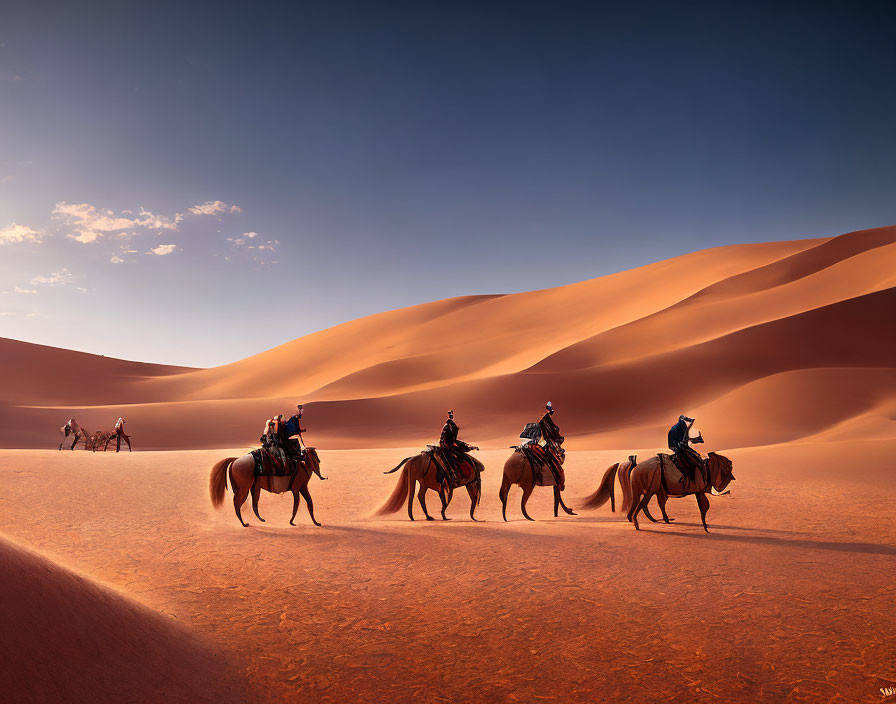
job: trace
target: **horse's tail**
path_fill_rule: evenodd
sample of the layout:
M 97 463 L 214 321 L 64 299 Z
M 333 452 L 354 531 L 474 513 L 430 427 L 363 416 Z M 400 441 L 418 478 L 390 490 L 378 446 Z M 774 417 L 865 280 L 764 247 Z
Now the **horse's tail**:
M 606 470 L 597 490 L 585 499 L 583 506 L 585 508 L 596 508 L 600 507 L 613 497 L 614 487 L 614 483 L 619 466 L 618 462 Z
M 415 456 L 411 456 L 404 459 L 394 468 L 385 472 L 384 473 L 384 474 L 388 474 L 396 472 L 399 469 L 406 463 L 414 457 Z
M 222 506 L 227 485 L 227 472 L 230 466 L 237 458 L 226 458 L 216 463 L 211 470 L 209 481 L 209 488 L 212 505 L 216 508 Z
M 386 503 L 377 510 L 376 515 L 387 515 L 397 512 L 404 504 L 410 491 L 409 467 L 404 467 L 395 488 Z M 407 458 L 397 467 L 392 472 L 396 471 L 403 464 L 412 458 Z

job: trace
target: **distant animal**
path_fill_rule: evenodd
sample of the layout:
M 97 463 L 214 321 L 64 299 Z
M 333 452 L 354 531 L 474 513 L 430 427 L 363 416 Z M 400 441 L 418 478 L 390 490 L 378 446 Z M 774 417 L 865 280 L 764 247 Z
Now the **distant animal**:
M 420 487 L 417 498 L 427 520 L 435 520 L 428 512 L 425 501 L 426 490 L 432 490 L 437 492 L 441 501 L 441 515 L 443 520 L 451 520 L 446 517 L 445 512 L 453 497 L 453 489 L 449 488 L 447 493 L 438 478 L 438 469 L 429 452 L 421 452 L 420 454 L 405 458 L 394 468 L 384 473 L 390 474 L 403 469 L 392 494 L 383 506 L 377 511 L 377 515 L 385 515 L 395 513 L 407 502 L 408 515 L 411 521 L 415 520 L 413 514 L 413 499 L 418 483 Z M 470 518 L 475 521 L 475 510 L 481 500 L 482 489 L 480 476 L 485 466 L 474 457 L 467 455 L 474 467 L 474 478 L 464 485 L 471 499 Z
M 109 438 L 111 437 L 111 433 L 98 430 L 88 439 L 87 448 L 95 452 L 101 447 L 105 448 L 107 446 Z
M 85 450 L 88 449 L 88 435 L 86 431 L 82 429 L 75 419 L 70 419 L 65 425 L 60 428 L 60 432 L 64 435 L 63 439 L 60 443 L 59 450 L 62 450 L 65 443 L 70 434 L 74 436 L 70 449 L 74 450 L 77 444 L 83 440 L 85 443 Z
M 535 471 L 543 473 L 543 469 L 539 467 L 534 471 L 532 465 L 522 450 L 515 450 L 505 463 L 503 471 L 503 478 L 499 494 L 502 504 L 502 516 L 506 522 L 506 509 L 509 490 L 512 485 L 517 484 L 522 488 L 521 511 L 527 520 L 533 521 L 526 511 L 526 505 L 535 487 L 540 485 L 535 484 Z M 554 516 L 558 517 L 558 510 L 560 506 L 569 515 L 577 515 L 573 510 L 566 506 L 562 499 L 560 488 L 555 483 L 553 487 L 554 499 Z
M 237 458 L 226 458 L 215 464 L 210 473 L 209 486 L 212 505 L 217 509 L 223 502 L 229 475 L 230 487 L 233 492 L 233 503 L 236 516 L 244 527 L 248 526 L 241 516 L 241 508 L 251 493 L 252 499 L 252 507 L 256 517 L 262 522 L 266 522 L 259 514 L 258 505 L 261 489 L 277 494 L 289 491 L 293 492 L 294 504 L 290 525 L 295 525 L 294 521 L 300 502 L 300 496 L 305 498 L 312 522 L 317 526 L 321 525 L 314 517 L 313 503 L 308 487 L 308 483 L 313 473 L 323 480 L 327 478 L 320 473 L 320 462 L 316 449 L 309 446 L 298 466 L 295 476 L 255 476 L 255 458 L 250 454 Z
M 612 482 L 618 474 L 623 492 L 623 511 L 627 507 L 627 519 L 634 524 L 636 531 L 640 529 L 637 519 L 638 514 L 643 510 L 650 520 L 655 521 L 645 509 L 651 497 L 656 496 L 666 523 L 670 520 L 664 508 L 668 497 L 679 498 L 694 494 L 701 513 L 701 520 L 705 531 L 709 533 L 706 521 L 709 504 L 706 494 L 715 491 L 721 495 L 734 478 L 731 459 L 710 451 L 701 471 L 697 472 L 693 482 L 685 481 L 678 470 L 667 473 L 667 469 L 674 468 L 671 456 L 664 454 L 656 455 L 632 467 L 630 462 L 619 463 L 608 468 L 596 492 L 586 499 L 586 507 L 598 507 L 611 499 L 611 508 L 616 509 Z

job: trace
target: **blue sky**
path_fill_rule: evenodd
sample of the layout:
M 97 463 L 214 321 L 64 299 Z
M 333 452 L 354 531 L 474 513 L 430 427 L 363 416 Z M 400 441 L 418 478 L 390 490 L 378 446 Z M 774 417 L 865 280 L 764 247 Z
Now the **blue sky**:
M 223 3 L 3 2 L 0 10 L 0 336 L 136 359 L 203 366 L 232 361 L 312 331 L 370 313 L 454 295 L 529 290 L 586 279 L 710 246 L 834 234 L 896 222 L 896 43 L 892 39 L 896 8 L 892 2 L 808 3 L 372 3 Z

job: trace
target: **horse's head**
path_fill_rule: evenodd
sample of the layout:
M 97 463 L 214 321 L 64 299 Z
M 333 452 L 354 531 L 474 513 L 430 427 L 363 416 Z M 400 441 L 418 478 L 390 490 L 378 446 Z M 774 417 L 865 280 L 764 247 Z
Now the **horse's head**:
M 714 452 L 709 452 L 708 455 L 711 472 L 712 485 L 715 490 L 720 493 L 724 491 L 731 482 L 735 480 L 733 473 L 733 465 L 730 459 Z
M 305 460 L 306 466 L 322 480 L 327 479 L 320 473 L 320 461 L 315 447 L 305 447 Z

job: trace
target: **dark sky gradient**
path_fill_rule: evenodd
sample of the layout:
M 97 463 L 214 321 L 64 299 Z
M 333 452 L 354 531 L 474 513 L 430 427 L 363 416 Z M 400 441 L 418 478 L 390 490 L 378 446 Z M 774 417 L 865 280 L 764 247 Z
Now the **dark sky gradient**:
M 132 358 L 203 365 L 233 360 L 303 334 L 368 313 L 454 295 L 518 291 L 570 283 L 715 245 L 819 236 L 896 223 L 896 3 L 338 3 L 253 4 L 12 2 L 0 5 L 0 229 L 15 221 L 49 233 L 40 245 L 6 244 L 0 252 L 0 335 Z M 70 240 L 49 215 L 59 201 L 120 210 L 144 208 L 170 216 L 209 199 L 238 204 L 244 211 L 210 226 L 190 225 L 157 241 L 179 244 L 174 254 L 112 265 L 109 238 L 87 245 Z M 226 238 L 249 230 L 279 242 L 275 265 L 226 256 Z M 17 296 L 13 290 L 65 265 L 72 282 Z M 130 319 L 107 317 L 118 300 Z

